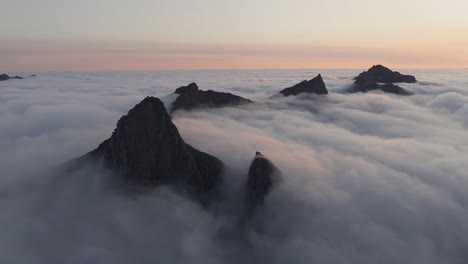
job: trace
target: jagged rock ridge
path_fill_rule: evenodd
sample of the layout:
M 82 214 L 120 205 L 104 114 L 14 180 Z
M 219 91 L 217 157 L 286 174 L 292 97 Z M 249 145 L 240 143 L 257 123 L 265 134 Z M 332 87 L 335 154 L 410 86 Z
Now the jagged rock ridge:
M 364 71 L 355 78 L 354 86 L 349 90 L 352 92 L 366 92 L 374 90 L 381 90 L 388 93 L 392 93 L 400 95 L 410 95 L 414 93 L 408 91 L 401 87 L 392 83 L 413 83 L 417 82 L 416 78 L 411 75 L 404 75 L 396 71 L 393 71 L 381 65 L 375 65 L 368 70 L 369 71 Z
M 280 93 L 285 96 L 296 95 L 303 93 L 324 94 L 328 94 L 328 91 L 324 82 L 320 73 L 319 75 L 309 81 L 305 80 L 291 87 L 283 89 Z
M 218 92 L 212 90 L 204 91 L 198 89 L 197 83 L 192 83 L 187 86 L 180 87 L 174 92 L 179 95 L 172 105 L 172 111 L 175 111 L 179 109 L 191 110 L 192 109 L 202 107 L 221 107 L 231 105 L 237 105 L 250 103 L 253 101 L 230 93 Z
M 118 121 L 117 126 L 111 137 L 100 144 L 98 148 L 79 158 L 77 162 L 90 161 L 101 161 L 108 167 L 122 176 L 125 180 L 133 183 L 152 184 L 174 184 L 182 187 L 186 190 L 197 195 L 203 195 L 215 189 L 222 181 L 221 175 L 224 165 L 218 158 L 197 150 L 185 143 L 172 121 L 163 104 L 158 98 L 147 97 L 132 109 Z
M 415 77 L 411 75 L 404 75 L 396 71 L 393 71 L 388 68 L 381 65 L 375 65 L 368 70 L 369 71 L 364 71 L 355 78 L 355 84 L 360 85 L 371 83 L 414 83 L 417 81 Z

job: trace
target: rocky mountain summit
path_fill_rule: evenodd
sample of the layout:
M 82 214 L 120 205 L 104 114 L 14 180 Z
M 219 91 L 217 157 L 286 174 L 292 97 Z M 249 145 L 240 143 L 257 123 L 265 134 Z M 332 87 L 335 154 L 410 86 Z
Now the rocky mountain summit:
M 170 184 L 179 187 L 198 197 L 202 197 L 215 189 L 222 181 L 221 174 L 225 165 L 219 159 L 206 153 L 200 151 L 185 143 L 160 99 L 152 97 L 147 97 L 132 109 L 118 121 L 117 126 L 111 137 L 100 144 L 98 148 L 75 160 L 75 164 L 85 162 L 98 162 L 109 168 L 118 174 L 127 182 L 146 185 Z
M 349 92 L 366 92 L 374 90 L 381 90 L 385 92 L 390 93 L 401 95 L 409 95 L 414 94 L 393 83 L 413 83 L 417 82 L 416 78 L 411 75 L 404 75 L 396 71 L 393 71 L 381 65 L 375 65 L 368 70 L 369 71 L 364 71 L 353 79 L 355 80 L 354 85 Z
M 212 90 L 204 91 L 199 89 L 197 83 L 192 83 L 187 86 L 180 87 L 173 92 L 179 95 L 172 105 L 172 111 L 175 111 L 179 109 L 189 110 L 202 107 L 209 107 L 214 108 L 232 105 L 239 105 L 253 102 L 250 100 L 230 93 L 218 92 Z
M 305 80 L 291 87 L 283 89 L 283 90 L 279 92 L 284 96 L 299 95 L 297 94 L 303 93 L 324 94 L 328 94 L 328 91 L 324 82 L 320 73 L 319 75 L 309 81 Z
M 416 78 L 411 75 L 404 75 L 396 71 L 393 71 L 386 67 L 381 65 L 375 65 L 368 70 L 369 71 L 364 71 L 355 78 L 355 84 L 360 85 L 371 83 L 413 83 L 417 82 Z
M 169 185 L 189 194 L 197 200 L 205 204 L 210 202 L 211 194 L 216 193 L 223 181 L 222 174 L 226 167 L 222 161 L 211 155 L 196 149 L 184 142 L 178 130 L 172 121 L 161 100 L 154 97 L 146 97 L 118 121 L 117 125 L 110 138 L 101 143 L 98 147 L 85 155 L 69 162 L 66 167 L 70 171 L 87 164 L 103 167 L 109 169 L 122 179 L 126 183 L 146 187 Z M 258 151 L 249 168 L 246 183 L 245 196 L 247 201 L 246 206 L 248 212 L 253 212 L 256 208 L 264 203 L 265 198 L 279 179 L 279 170 L 274 164 Z

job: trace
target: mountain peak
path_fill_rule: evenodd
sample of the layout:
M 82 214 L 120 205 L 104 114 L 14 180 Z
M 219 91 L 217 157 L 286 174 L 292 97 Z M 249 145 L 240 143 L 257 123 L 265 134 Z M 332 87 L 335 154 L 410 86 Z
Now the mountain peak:
M 161 100 L 154 97 L 146 97 L 117 122 L 117 126 L 111 137 L 100 144 L 97 148 L 81 158 L 88 160 L 103 160 L 105 165 L 122 176 L 124 180 L 135 183 L 152 184 L 173 184 L 182 185 L 185 189 L 198 194 L 204 194 L 214 189 L 221 181 L 221 173 L 224 165 L 218 158 L 197 150 L 185 143 L 176 127 L 172 122 Z
M 283 89 L 280 93 L 285 96 L 296 95 L 303 93 L 324 94 L 328 94 L 328 89 L 327 91 L 326 86 L 322 78 L 321 74 L 318 74 L 316 77 L 310 80 L 309 81 L 305 80 L 291 87 Z

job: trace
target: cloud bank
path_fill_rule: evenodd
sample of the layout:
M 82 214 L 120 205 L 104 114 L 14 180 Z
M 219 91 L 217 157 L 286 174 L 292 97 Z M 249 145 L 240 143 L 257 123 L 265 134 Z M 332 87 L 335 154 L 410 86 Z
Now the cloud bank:
M 289 263 L 465 263 L 468 258 L 468 193 L 468 116 L 468 73 L 464 71 L 414 71 L 421 83 L 401 85 L 418 95 L 403 97 L 381 93 L 357 94 L 341 94 L 351 83 L 357 71 L 327 71 L 321 72 L 331 94 L 325 97 L 312 97 L 265 99 L 283 88 L 316 75 L 310 71 L 253 71 L 170 72 L 52 73 L 25 80 L 14 80 L 0 84 L 0 222 L 3 230 L 0 240 L 0 262 L 11 263 Z M 167 96 L 176 88 L 196 80 L 201 89 L 228 91 L 258 101 L 251 105 L 175 113 L 174 121 L 185 140 L 196 148 L 219 157 L 231 168 L 226 174 L 227 197 L 210 212 L 164 187 L 136 196 L 116 192 L 112 186 L 112 174 L 95 168 L 85 168 L 75 173 L 63 175 L 48 173 L 48 169 L 91 150 L 110 135 L 119 117 L 147 95 L 159 96 L 169 104 L 173 98 Z M 250 161 L 257 149 L 268 156 L 283 172 L 284 182 L 273 191 L 262 208 L 248 226 L 239 229 L 236 223 L 242 191 Z

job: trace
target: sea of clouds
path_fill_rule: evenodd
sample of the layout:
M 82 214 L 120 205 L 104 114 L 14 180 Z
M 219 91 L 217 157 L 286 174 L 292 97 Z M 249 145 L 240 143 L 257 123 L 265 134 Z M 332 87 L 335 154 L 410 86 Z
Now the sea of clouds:
M 23 80 L 0 82 L 0 263 L 468 263 L 468 71 L 404 71 L 416 75 L 420 83 L 400 85 L 417 95 L 405 97 L 378 92 L 365 94 L 344 94 L 359 71 L 198 71 L 67 73 L 45 73 Z M 164 187 L 136 196 L 123 195 L 109 187 L 114 178 L 104 171 L 87 168 L 75 173 L 55 175 L 50 169 L 91 150 L 110 136 L 118 119 L 147 95 L 160 97 L 169 106 L 174 97 L 171 93 L 177 88 L 194 81 L 204 90 L 227 91 L 257 101 L 249 105 L 175 113 L 173 120 L 186 142 L 221 159 L 231 168 L 226 175 L 227 198 L 210 211 Z M 268 197 L 265 205 L 246 226 L 240 228 L 235 225 L 248 167 L 256 151 L 260 151 L 272 160 L 283 172 L 283 181 Z M 314 77 L 321 72 L 330 94 L 326 96 L 308 96 L 268 99 L 273 94 L 300 81 Z

